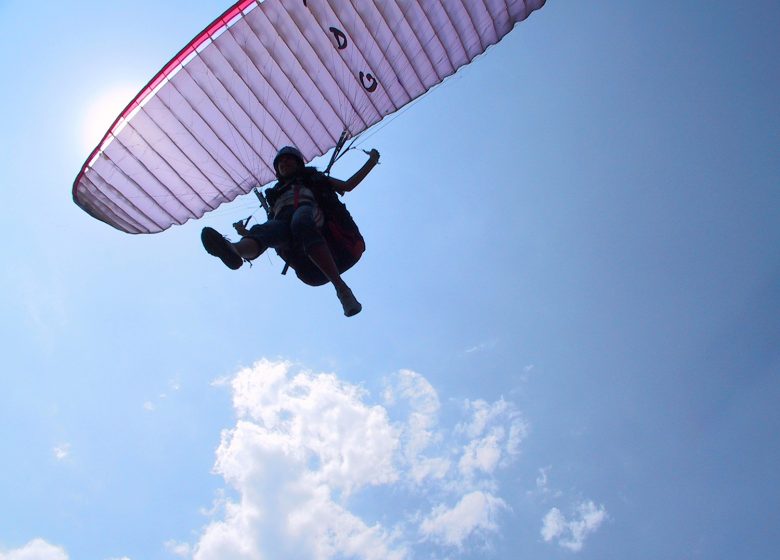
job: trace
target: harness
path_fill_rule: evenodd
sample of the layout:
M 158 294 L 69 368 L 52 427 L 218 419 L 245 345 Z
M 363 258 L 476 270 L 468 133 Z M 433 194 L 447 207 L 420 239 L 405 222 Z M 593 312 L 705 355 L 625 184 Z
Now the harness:
M 340 272 L 344 272 L 357 263 L 365 250 L 365 242 L 353 218 L 329 182 L 327 176 L 312 167 L 307 167 L 294 180 L 283 183 L 279 182 L 265 191 L 265 198 L 267 202 L 264 206 L 269 214 L 269 218 L 273 218 L 272 208 L 286 190 L 292 186 L 294 208 L 298 208 L 301 201 L 300 192 L 301 185 L 311 191 L 318 206 L 324 216 L 321 232 L 329 246 Z M 285 262 L 284 275 L 290 266 L 295 270 L 298 277 L 305 283 L 312 285 L 323 285 L 327 280 L 305 254 L 300 246 L 275 250 Z M 256 192 L 262 203 L 261 195 Z

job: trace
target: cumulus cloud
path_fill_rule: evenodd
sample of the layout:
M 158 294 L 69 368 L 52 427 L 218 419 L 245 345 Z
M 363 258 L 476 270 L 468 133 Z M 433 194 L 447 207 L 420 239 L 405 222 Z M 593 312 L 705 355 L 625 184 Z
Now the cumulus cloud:
M 253 472 L 244 470 L 243 455 L 236 460 L 233 448 L 247 442 L 246 447 L 238 447 L 241 454 L 251 449 L 261 455 L 270 454 L 294 461 L 315 460 L 318 468 L 305 471 L 317 483 L 327 483 L 331 488 L 348 493 L 363 486 L 393 482 L 398 476 L 393 464 L 393 457 L 398 444 L 398 436 L 383 407 L 366 405 L 362 399 L 367 395 L 361 388 L 341 381 L 333 374 L 300 372 L 288 379 L 289 363 L 264 361 L 241 371 L 232 382 L 234 406 L 239 416 L 245 420 L 223 439 L 217 469 L 227 480 L 238 482 Z
M 559 498 L 563 496 L 563 492 L 550 486 L 550 473 L 552 469 L 551 465 L 548 466 L 538 469 L 538 474 L 535 481 L 535 490 L 527 492 L 530 495 L 535 496 L 545 500 Z
M 470 416 L 469 421 L 456 425 L 456 431 L 469 439 L 469 443 L 464 447 L 459 466 L 464 476 L 471 476 L 477 469 L 491 474 L 502 459 L 505 464 L 519 454 L 522 442 L 528 437 L 530 430 L 529 425 L 511 403 L 502 398 L 492 404 L 482 400 L 464 402 L 464 412 Z
M 475 439 L 468 443 L 465 447 L 459 462 L 459 468 L 462 474 L 466 477 L 471 478 L 477 470 L 489 474 L 494 471 L 501 457 L 502 451 L 499 443 L 504 439 L 504 430 L 500 428 L 494 428 L 490 434 L 483 438 Z
M 464 402 L 464 407 L 467 413 L 471 415 L 470 422 L 459 424 L 457 429 L 470 437 L 477 437 L 481 435 L 492 421 L 508 412 L 511 406 L 506 400 L 502 399 L 492 404 L 483 400 L 469 401 Z
M 431 384 L 421 375 L 410 370 L 400 370 L 387 385 L 384 394 L 386 404 L 399 413 L 406 414 L 407 420 L 398 426 L 398 430 L 402 456 L 401 461 L 407 468 L 413 482 L 419 485 L 428 477 L 440 480 L 446 475 L 450 468 L 451 461 L 445 457 L 429 457 L 425 451 L 432 446 L 441 442 L 442 436 L 436 430 L 440 408 L 440 402 L 437 393 Z
M 597 506 L 593 501 L 585 501 L 576 506 L 574 517 L 570 520 L 566 518 L 558 508 L 553 508 L 544 516 L 541 534 L 546 542 L 556 541 L 561 547 L 566 548 L 574 552 L 579 552 L 583 547 L 585 539 L 599 528 L 608 515 L 604 506 Z
M 340 381 L 334 374 L 303 372 L 293 373 L 291 363 L 262 361 L 239 372 L 231 382 L 234 407 L 239 417 L 235 427 L 224 431 L 217 455 L 215 469 L 241 497 L 238 501 L 224 500 L 223 517 L 208 526 L 195 546 L 193 556 L 197 560 L 224 558 L 247 559 L 289 557 L 327 558 L 342 554 L 363 558 L 404 558 L 403 548 L 395 544 L 392 535 L 378 524 L 367 522 L 350 512 L 344 504 L 350 495 L 362 488 L 392 483 L 399 477 L 393 459 L 398 446 L 398 434 L 383 407 L 365 404 L 365 392 L 359 387 Z
M 46 542 L 45 540 L 38 538 L 29 542 L 21 548 L 6 551 L 0 550 L 0 560 L 68 560 L 68 555 L 63 548 Z
M 213 471 L 223 477 L 230 490 L 220 495 L 207 523 L 193 545 L 171 541 L 165 545 L 169 552 L 197 560 L 287 558 L 329 559 L 339 557 L 400 560 L 413 557 L 414 547 L 423 544 L 462 548 L 472 536 L 486 536 L 499 529 L 499 515 L 509 507 L 499 496 L 495 472 L 514 458 L 527 428 L 510 402 L 467 401 L 462 410 L 464 421 L 451 428 L 439 426 L 441 404 L 436 391 L 422 375 L 405 369 L 388 378 L 381 405 L 372 403 L 368 392 L 331 374 L 301 370 L 289 362 L 263 360 L 218 383 L 231 388 L 237 424 L 223 431 Z M 363 492 L 392 492 L 394 508 L 404 510 L 371 512 L 354 506 Z
M 420 530 L 423 535 L 448 545 L 460 548 L 465 540 L 471 536 L 480 532 L 494 532 L 498 531 L 497 516 L 500 511 L 508 507 L 504 501 L 492 495 L 478 491 L 474 491 L 464 496 L 456 505 L 449 509 L 443 506 L 438 506 L 423 520 Z

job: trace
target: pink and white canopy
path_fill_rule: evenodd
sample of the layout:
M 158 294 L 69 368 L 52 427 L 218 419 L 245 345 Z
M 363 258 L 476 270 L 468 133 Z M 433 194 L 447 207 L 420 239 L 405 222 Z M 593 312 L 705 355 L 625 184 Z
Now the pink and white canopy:
M 295 144 L 308 161 L 333 149 L 344 130 L 352 138 L 430 89 L 497 42 L 530 13 L 542 7 L 546 0 L 264 0 L 241 0 L 225 12 L 175 56 L 128 105 L 87 160 L 73 185 L 73 200 L 90 215 L 128 233 L 154 233 L 197 217 L 275 178 L 271 163 L 279 147 Z

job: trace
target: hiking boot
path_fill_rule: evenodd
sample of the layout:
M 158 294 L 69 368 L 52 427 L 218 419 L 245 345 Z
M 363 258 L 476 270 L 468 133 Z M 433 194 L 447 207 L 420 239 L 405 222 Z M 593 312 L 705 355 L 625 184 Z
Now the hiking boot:
M 359 303 L 350 289 L 348 288 L 342 291 L 337 291 L 337 295 L 342 305 L 345 316 L 350 317 L 359 313 L 362 309 L 362 305 Z
M 221 259 L 224 264 L 231 269 L 236 270 L 242 266 L 243 260 L 231 242 L 217 231 L 209 226 L 202 229 L 201 240 L 204 247 L 208 253 Z

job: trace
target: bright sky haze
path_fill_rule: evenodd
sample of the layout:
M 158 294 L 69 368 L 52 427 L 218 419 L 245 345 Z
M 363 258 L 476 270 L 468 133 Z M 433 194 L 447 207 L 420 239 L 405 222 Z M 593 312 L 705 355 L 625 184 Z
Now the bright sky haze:
M 483 55 L 397 116 L 366 132 L 358 147 L 381 151 L 381 164 L 344 200 L 366 239 L 367 252 L 346 277 L 365 309 L 347 320 L 330 287 L 311 288 L 280 272 L 284 263 L 272 253 L 235 272 L 204 252 L 199 236 L 204 225 L 230 234 L 230 224 L 259 210 L 252 194 L 160 235 L 127 235 L 93 219 L 71 202 L 71 182 L 118 112 L 179 49 L 229 6 L 215 1 L 34 3 L 0 0 L 0 65 L 7 80 L 0 94 L 0 170 L 6 231 L 2 247 L 0 417 L 3 475 L 0 479 L 0 560 L 331 559 L 772 558 L 780 499 L 780 406 L 780 73 L 777 60 L 780 5 L 764 0 L 740 7 L 724 0 L 673 4 L 552 0 Z M 347 179 L 367 158 L 357 149 L 337 163 L 332 175 Z

